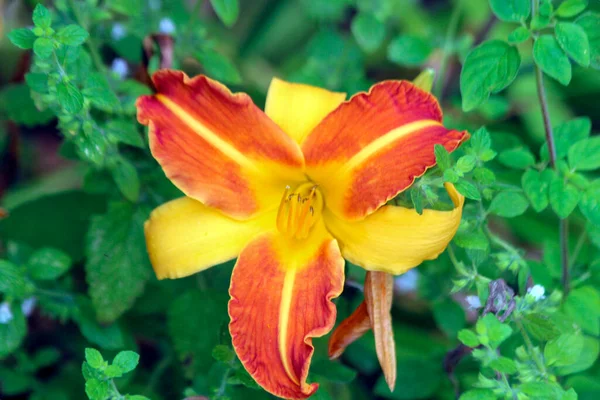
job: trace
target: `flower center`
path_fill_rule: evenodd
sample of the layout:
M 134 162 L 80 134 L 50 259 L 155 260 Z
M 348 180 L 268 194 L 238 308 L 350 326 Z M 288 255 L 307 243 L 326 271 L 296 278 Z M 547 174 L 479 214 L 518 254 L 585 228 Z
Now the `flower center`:
M 301 184 L 293 190 L 288 185 L 285 189 L 278 211 L 276 224 L 279 231 L 287 237 L 297 239 L 303 239 L 307 237 L 311 229 L 320 217 L 323 206 L 323 197 L 317 186 L 311 182 L 306 182 Z

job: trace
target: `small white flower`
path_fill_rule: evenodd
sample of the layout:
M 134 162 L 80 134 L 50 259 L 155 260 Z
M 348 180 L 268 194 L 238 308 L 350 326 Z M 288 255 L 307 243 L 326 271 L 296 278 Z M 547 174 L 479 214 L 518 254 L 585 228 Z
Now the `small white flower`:
M 13 319 L 13 315 L 8 302 L 4 301 L 6 302 L 1 303 L 0 306 L 0 324 L 7 324 Z
M 528 289 L 527 294 L 533 298 L 536 301 L 540 300 L 545 298 L 545 290 L 543 286 L 539 285 L 534 285 L 534 286 Z
M 35 307 L 37 301 L 35 297 L 30 297 L 26 299 L 25 299 L 21 305 L 21 309 L 23 313 L 25 316 L 29 316 L 33 311 Z
M 478 309 L 482 307 L 481 301 L 479 297 L 475 295 L 470 295 L 465 298 L 465 299 L 470 309 L 474 310 Z
M 114 59 L 111 66 L 111 70 L 115 73 L 122 79 L 123 79 L 127 76 L 129 72 L 129 68 L 127 63 L 124 59 L 120 58 L 115 58 L 117 59 Z
M 125 37 L 126 33 L 126 29 L 124 25 L 120 23 L 115 23 L 112 28 L 111 35 L 113 39 L 117 41 Z
M 395 280 L 395 287 L 398 292 L 403 293 L 407 293 L 412 292 L 416 290 L 419 277 L 419 273 L 414 269 L 412 269 L 399 276 Z
M 159 24 L 159 31 L 162 33 L 167 34 L 171 34 L 175 33 L 176 27 L 173 21 L 169 18 L 162 18 Z

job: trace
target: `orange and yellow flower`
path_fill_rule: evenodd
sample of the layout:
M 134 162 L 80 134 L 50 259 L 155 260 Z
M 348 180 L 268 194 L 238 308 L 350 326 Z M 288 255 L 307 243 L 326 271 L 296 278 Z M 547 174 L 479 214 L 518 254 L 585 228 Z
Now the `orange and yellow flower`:
M 187 195 L 156 208 L 145 226 L 148 252 L 158 279 L 184 277 L 237 257 L 229 292 L 230 331 L 235 351 L 245 368 L 261 386 L 274 395 L 291 399 L 308 398 L 319 385 L 306 382 L 313 350 L 312 338 L 327 334 L 335 324 L 336 310 L 331 300 L 341 294 L 344 281 L 344 258 L 368 270 L 399 274 L 441 254 L 455 233 L 460 220 L 464 198 L 450 185 L 446 186 L 456 208 L 451 211 L 425 210 L 421 216 L 414 210 L 385 204 L 435 164 L 434 145 L 439 143 L 452 152 L 467 138 L 469 133 L 446 129 L 442 124 L 442 113 L 435 97 L 407 81 L 384 81 L 345 102 L 346 95 L 273 78 L 263 113 L 245 93 L 232 94 L 226 87 L 202 75 L 191 79 L 179 71 L 161 70 L 152 77 L 157 93 L 137 101 L 139 123 L 149 126 L 150 149 L 169 179 Z

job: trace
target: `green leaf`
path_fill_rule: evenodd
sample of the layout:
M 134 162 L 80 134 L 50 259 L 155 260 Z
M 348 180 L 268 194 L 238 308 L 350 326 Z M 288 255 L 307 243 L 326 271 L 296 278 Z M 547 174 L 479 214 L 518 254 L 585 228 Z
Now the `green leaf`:
M 32 15 L 33 22 L 36 27 L 45 28 L 49 28 L 51 25 L 51 15 L 48 9 L 41 4 L 38 3 L 33 12 L 33 17 Z
M 562 18 L 570 18 L 575 16 L 585 10 L 588 4 L 588 0 L 564 0 L 556 10 L 556 15 Z
M 212 50 L 204 50 L 194 54 L 204 69 L 207 75 L 217 80 L 231 84 L 239 84 L 242 82 L 242 78 L 238 70 L 231 60 L 217 52 Z
M 412 201 L 415 211 L 420 215 L 422 215 L 423 211 L 423 192 L 419 186 L 413 186 L 410 190 L 411 201 Z
M 476 186 L 472 183 L 466 180 L 462 179 L 455 183 L 455 187 L 457 191 L 467 198 L 478 201 L 481 200 L 481 196 Z
M 0 107 L 10 120 L 20 125 L 31 127 L 39 125 L 45 125 L 55 118 L 54 114 L 49 110 L 41 110 L 37 108 L 31 96 L 31 91 L 26 84 L 7 84 L 0 91 Z
M 144 3 L 140 0 L 106 0 L 106 7 L 119 13 L 132 17 L 138 17 L 144 10 Z
M 148 215 L 146 211 L 135 208 L 133 204 L 127 203 L 113 203 L 106 214 L 93 217 L 87 237 L 87 244 L 86 248 L 87 260 L 85 267 L 90 296 L 96 310 L 99 322 L 111 322 L 118 318 L 122 313 L 129 309 L 137 297 L 142 294 L 146 283 L 152 273 L 146 252 L 143 230 L 143 225 Z
M 474 348 L 480 345 L 480 343 L 478 338 L 476 334 L 470 330 L 467 329 L 463 329 L 459 331 L 457 336 L 459 341 L 461 341 L 464 345 L 469 347 Z
M 86 394 L 90 400 L 104 400 L 108 397 L 109 389 L 109 381 L 100 381 L 96 379 L 91 379 L 85 382 L 85 390 Z
M 586 171 L 593 170 L 600 168 L 600 137 L 592 137 L 592 138 L 580 140 L 572 145 L 569 149 L 568 154 L 569 166 L 574 170 Z
M 120 377 L 124 374 L 123 373 L 119 366 L 115 365 L 109 365 L 104 371 L 104 375 L 109 378 L 115 378 Z
M 228 27 L 232 27 L 238 19 L 239 11 L 239 7 L 238 0 L 210 0 L 211 3 L 215 12 L 224 25 Z
M 144 140 L 138 129 L 138 125 L 134 121 L 125 119 L 112 119 L 104 126 L 110 140 L 115 143 L 122 143 L 140 148 L 145 148 Z
M 523 325 L 528 332 L 536 339 L 542 341 L 547 341 L 555 338 L 560 335 L 560 331 L 549 317 L 543 314 L 536 313 L 534 314 L 528 314 L 523 317 L 522 321 Z
M 359 46 L 367 53 L 371 53 L 378 49 L 385 38 L 385 25 L 374 16 L 372 13 L 361 12 L 352 19 L 351 30 Z
M 486 389 L 471 389 L 461 394 L 459 400 L 497 400 L 497 397 L 492 390 Z
M 556 25 L 555 30 L 556 39 L 563 50 L 569 56 L 577 63 L 584 67 L 588 67 L 590 63 L 590 48 L 587 35 L 581 26 L 574 23 L 561 22 Z
M 489 133 L 485 127 L 481 127 L 474 133 L 468 143 L 469 143 L 472 149 L 474 154 L 477 158 L 481 159 L 482 155 L 491 149 L 491 137 Z
M 414 35 L 404 34 L 398 36 L 388 45 L 387 56 L 389 60 L 400 65 L 407 66 L 419 66 L 425 63 L 431 53 L 433 48 L 430 42 L 424 38 Z
M 23 269 L 6 260 L 0 260 L 0 293 L 4 293 L 6 295 L 18 298 L 24 298 L 28 291 L 28 283 L 24 273 Z
M 118 366 L 123 373 L 127 373 L 135 369 L 138 364 L 139 360 L 139 355 L 132 351 L 122 351 L 117 354 L 113 360 L 112 364 Z
M 104 75 L 100 73 L 93 73 L 87 78 L 82 92 L 84 96 L 90 100 L 93 105 L 102 110 L 108 112 L 117 111 L 120 105 L 119 99 L 117 97 L 111 89 Z
M 124 158 L 119 157 L 115 165 L 111 169 L 112 176 L 117 186 L 123 195 L 130 201 L 135 203 L 138 200 L 140 191 L 140 183 L 137 171 L 133 164 Z
M 493 349 L 497 348 L 499 345 L 511 336 L 512 330 L 509 325 L 504 324 L 499 321 L 495 315 L 491 314 L 487 314 L 476 322 L 476 330 L 479 335 L 487 337 L 490 345 Z
M 37 37 L 29 28 L 21 28 L 19 29 L 15 29 L 11 31 L 8 35 L 9 40 L 16 46 L 22 49 L 32 49 L 35 41 Z
M 54 43 L 52 39 L 42 37 L 36 39 L 33 44 L 33 50 L 36 55 L 43 59 L 47 59 L 53 54 L 54 48 Z
M 523 27 L 518 27 L 508 35 L 508 42 L 512 44 L 519 44 L 524 42 L 530 38 L 531 34 L 529 30 Z
M 460 157 L 458 161 L 457 160 L 456 168 L 457 170 L 464 174 L 472 171 L 475 166 L 477 161 L 475 157 L 471 155 L 467 155 Z
M 100 352 L 97 350 L 93 348 L 86 348 L 85 351 L 85 358 L 87 362 L 92 368 L 101 370 L 104 369 L 106 365 L 104 360 Z
M 565 301 L 564 306 L 564 311 L 586 332 L 595 335 L 600 335 L 600 295 L 594 287 L 590 286 L 584 286 L 571 291 Z
M 562 177 L 554 174 L 550 182 L 549 189 L 549 200 L 552 208 L 560 218 L 567 218 L 575 208 L 579 202 L 581 194 L 574 186 L 568 183 L 565 183 Z
M 489 212 L 496 215 L 507 218 L 512 218 L 521 215 L 527 210 L 529 203 L 527 200 L 522 194 L 514 192 L 501 192 L 493 198 L 489 207 Z
M 517 367 L 514 361 L 506 357 L 499 357 L 493 360 L 489 363 L 489 367 L 493 369 L 502 373 L 509 374 L 513 374 L 517 372 Z
M 235 354 L 232 349 L 228 346 L 224 345 L 217 345 L 212 351 L 212 357 L 216 360 L 224 363 L 228 363 L 232 362 L 235 358 Z
M 595 69 L 600 69 L 600 13 L 588 12 L 578 17 L 575 21 L 575 23 L 582 27 L 586 34 L 588 39 L 590 50 L 590 66 Z
M 66 191 L 58 193 L 48 194 L 28 199 L 9 208 L 10 218 L 0 220 L 0 237 L 6 240 L 11 240 L 25 243 L 35 248 L 44 247 L 52 247 L 65 251 L 75 262 L 83 259 L 84 238 L 92 215 L 105 212 L 106 206 L 106 199 L 102 196 L 86 194 L 80 191 Z M 56 234 L 56 227 L 61 227 L 60 235 Z M 43 224 L 37 223 L 44 220 Z
M 70 257 L 67 254 L 60 250 L 52 248 L 42 248 L 33 253 L 27 263 L 27 269 L 31 277 L 38 280 L 51 280 L 56 279 L 65 273 L 71 267 L 72 261 Z
M 526 395 L 529 400 L 563 399 L 567 400 L 567 398 L 563 396 L 563 391 L 561 387 L 556 383 L 552 382 L 527 382 L 519 386 L 520 390 Z
M 79 113 L 83 107 L 83 97 L 81 93 L 77 87 L 71 82 L 63 82 L 65 81 L 57 83 L 57 98 L 59 102 L 62 106 L 66 112 L 73 114 Z
M 437 391 L 440 384 L 443 378 L 442 364 L 440 360 L 430 360 L 421 358 L 403 358 L 398 360 L 397 365 L 397 374 L 396 387 L 403 389 L 390 392 L 383 376 L 378 379 L 374 389 L 374 394 L 389 399 L 407 400 L 432 398 Z
M 124 338 L 123 332 L 118 323 L 100 325 L 96 319 L 96 314 L 89 299 L 84 297 L 77 297 L 78 312 L 75 314 L 74 318 L 77 323 L 82 334 L 87 340 L 99 346 L 104 349 L 111 350 L 116 350 L 124 347 Z
M 321 360 L 311 364 L 311 372 L 320 376 L 332 382 L 347 384 L 353 381 L 357 377 L 357 372 L 339 362 L 325 360 Z
M 591 128 L 591 120 L 587 117 L 580 117 L 568 121 L 554 127 L 554 136 L 557 159 L 561 159 L 567 155 L 570 146 L 575 143 L 590 136 Z M 549 156 L 547 143 L 543 143 L 540 154 L 542 160 L 549 161 Z
M 508 22 L 521 22 L 528 18 L 531 12 L 531 2 L 527 0 L 490 0 L 490 5 L 494 13 L 500 20 Z
M 449 152 L 440 144 L 434 144 L 434 152 L 437 166 L 443 171 L 449 169 L 451 166 L 451 161 Z
M 551 340 L 547 343 L 544 349 L 544 357 L 547 365 L 553 365 L 558 367 L 563 366 L 567 366 L 576 362 L 580 355 L 583 348 L 583 335 L 576 333 L 568 333 Z
M 435 322 L 440 329 L 450 337 L 455 337 L 461 329 L 465 327 L 466 321 L 465 312 L 461 306 L 453 300 L 449 299 L 435 303 L 433 307 L 433 314 Z
M 517 74 L 521 63 L 521 59 L 518 50 L 504 42 L 496 40 L 487 41 L 472 50 L 466 57 L 460 76 L 460 88 L 462 96 L 462 107 L 464 111 L 471 111 L 488 100 L 490 94 L 499 92 L 508 86 L 515 78 Z
M 174 344 L 175 350 L 181 360 L 192 358 L 192 367 L 195 372 L 207 372 L 214 362 L 211 356 L 213 348 L 220 343 L 220 326 L 228 321 L 227 310 L 227 295 L 218 291 L 208 289 L 203 291 L 191 290 L 184 293 L 177 298 L 170 304 L 167 316 L 167 327 Z M 212 321 L 208 326 L 206 321 Z M 197 306 L 202 303 L 202 307 Z
M 28 87 L 33 91 L 40 93 L 48 93 L 48 77 L 46 74 L 29 72 L 25 75 L 25 79 Z
M 588 188 L 584 193 L 579 204 L 579 208 L 583 215 L 593 224 L 600 227 L 600 188 L 596 184 L 595 186 Z
M 548 189 L 549 183 L 544 174 L 533 169 L 529 169 L 522 175 L 522 185 L 524 192 L 533 208 L 537 212 L 541 212 L 549 205 Z
M 563 376 L 581 372 L 590 368 L 597 360 L 600 353 L 600 344 L 598 339 L 586 336 L 583 340 L 583 345 L 582 350 L 578 358 L 573 364 L 556 368 L 557 375 Z
M 550 35 L 541 35 L 535 42 L 533 49 L 533 55 L 535 63 L 539 66 L 544 73 L 555 79 L 565 86 L 570 83 L 572 75 L 571 65 L 567 56 L 562 50 L 554 36 Z
M 474 180 L 481 184 L 485 186 L 490 185 L 496 181 L 496 177 L 492 170 L 484 167 L 476 167 L 473 172 L 473 176 Z
M 4 358 L 19 348 L 27 333 L 27 325 L 26 320 L 21 310 L 21 307 L 15 303 L 12 304 L 4 303 L 9 308 L 12 315 L 11 319 L 5 323 L 0 323 L 0 359 Z M 2 267 L 0 263 L 0 271 Z
M 532 153 L 528 149 L 524 148 L 517 148 L 504 151 L 500 154 L 498 160 L 503 164 L 508 167 L 519 169 L 526 169 L 531 166 L 535 164 L 535 159 Z
M 77 46 L 83 44 L 87 39 L 89 35 L 87 31 L 81 27 L 77 25 L 72 24 L 64 27 L 59 30 L 56 35 L 56 40 L 61 43 L 65 45 L 72 46 Z

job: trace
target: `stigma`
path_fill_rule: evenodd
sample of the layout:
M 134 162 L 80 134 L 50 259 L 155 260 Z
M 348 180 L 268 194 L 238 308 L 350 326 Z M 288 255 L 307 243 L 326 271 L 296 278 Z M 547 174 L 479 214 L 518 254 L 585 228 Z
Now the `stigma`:
M 321 216 L 323 205 L 323 197 L 317 186 L 309 181 L 300 185 L 293 190 L 288 186 L 285 188 L 278 211 L 276 224 L 279 231 L 287 237 L 295 239 L 303 239 L 307 238 L 312 228 Z

